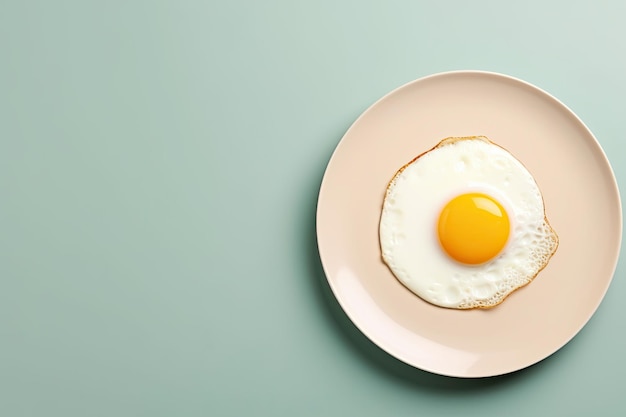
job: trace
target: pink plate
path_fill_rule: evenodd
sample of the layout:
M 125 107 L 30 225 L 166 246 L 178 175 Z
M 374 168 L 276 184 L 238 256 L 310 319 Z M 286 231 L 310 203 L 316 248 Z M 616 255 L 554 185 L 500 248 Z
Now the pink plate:
M 461 377 L 484 377 L 508 373 L 531 365 L 549 356 L 573 338 L 595 312 L 610 284 L 618 259 L 622 229 L 621 204 L 616 182 L 608 160 L 593 135 L 571 110 L 547 93 L 525 82 L 499 74 L 471 71 L 461 71 L 433 75 L 412 82 L 389 93 L 362 114 L 344 136 L 329 162 L 320 191 L 317 212 L 317 232 L 320 255 L 329 284 L 345 312 L 363 333 L 388 353 L 415 367 L 438 374 Z M 381 260 L 378 229 L 384 193 L 388 182 L 399 168 L 446 137 L 484 135 L 509 151 L 525 165 L 534 177 L 543 193 L 547 217 L 559 236 L 559 248 L 548 265 L 531 284 L 517 291 L 494 309 L 465 311 L 440 308 L 425 302 L 404 287 Z

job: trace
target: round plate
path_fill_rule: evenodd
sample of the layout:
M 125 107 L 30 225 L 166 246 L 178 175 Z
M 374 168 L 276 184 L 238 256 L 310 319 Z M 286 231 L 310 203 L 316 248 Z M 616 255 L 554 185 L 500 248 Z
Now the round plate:
M 463 377 L 483 377 L 508 373 L 531 365 L 547 357 L 568 342 L 586 323 L 598 307 L 611 281 L 618 259 L 622 228 L 621 205 L 615 178 L 606 156 L 591 132 L 573 112 L 549 94 L 523 81 L 499 74 L 470 71 L 437 74 L 414 81 L 386 95 L 361 115 L 345 134 L 329 162 L 320 190 L 317 212 L 317 233 L 320 256 L 330 286 L 343 309 L 358 328 L 377 345 L 400 360 L 423 370 L 445 375 Z M 515 292 L 494 309 L 456 310 L 436 307 L 420 299 L 401 284 L 382 261 L 378 233 L 380 214 L 387 184 L 399 168 L 446 137 L 484 135 L 509 151 L 525 165 L 534 177 L 543 193 L 547 217 L 560 238 L 559 248 L 547 266 L 531 284 Z

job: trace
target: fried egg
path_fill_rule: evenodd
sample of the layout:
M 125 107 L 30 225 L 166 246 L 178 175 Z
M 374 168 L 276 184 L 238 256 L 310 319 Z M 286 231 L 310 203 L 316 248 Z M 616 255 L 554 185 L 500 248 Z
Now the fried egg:
M 512 154 L 484 137 L 446 138 L 432 149 L 416 158 L 400 169 L 389 183 L 384 200 L 379 231 L 382 258 L 399 281 L 424 300 L 438 306 L 457 309 L 488 308 L 498 305 L 511 293 L 531 282 L 546 265 L 558 247 L 558 237 L 546 219 L 542 194 L 532 175 Z

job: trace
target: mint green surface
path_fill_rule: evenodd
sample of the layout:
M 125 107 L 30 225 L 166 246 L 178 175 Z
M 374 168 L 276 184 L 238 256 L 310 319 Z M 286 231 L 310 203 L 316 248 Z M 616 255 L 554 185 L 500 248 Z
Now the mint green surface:
M 357 116 L 386 92 L 423 75 L 454 69 L 483 69 L 517 76 L 551 92 L 573 109 L 594 132 L 612 163 L 621 188 L 626 184 L 625 120 L 626 74 L 624 2 L 579 2 L 429 1 L 354 2 L 76 1 L 3 1 L 0 11 L 0 416 L 84 417 L 97 416 L 427 416 L 626 415 L 624 398 L 626 286 L 622 261 L 603 304 L 582 332 L 561 351 L 536 366 L 507 376 L 480 380 L 460 380 L 432 375 L 407 366 L 381 351 L 352 326 L 328 290 L 316 250 L 314 214 L 321 177 L 334 147 Z

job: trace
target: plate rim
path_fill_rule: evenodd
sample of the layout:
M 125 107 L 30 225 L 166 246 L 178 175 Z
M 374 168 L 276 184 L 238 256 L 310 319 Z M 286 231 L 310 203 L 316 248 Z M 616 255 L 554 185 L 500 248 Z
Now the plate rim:
M 498 72 L 482 70 L 453 70 L 429 74 L 400 85 L 385 94 L 371 104 L 352 122 L 335 147 L 326 165 L 318 193 L 316 208 L 316 245 L 326 280 L 342 310 L 358 330 L 378 347 L 393 357 L 415 368 L 435 374 L 451 377 L 462 378 L 481 378 L 509 374 L 537 364 L 554 354 L 576 337 L 598 310 L 615 276 L 620 257 L 623 235 L 623 216 L 621 198 L 619 187 L 614 170 L 603 148 L 591 130 L 577 114 L 564 103 L 546 90 L 519 78 Z M 481 75 L 518 83 L 552 101 L 563 109 L 586 131 L 600 155 L 603 163 L 608 169 L 611 191 L 616 197 L 618 220 L 617 244 L 612 255 L 611 275 L 602 289 L 602 295 L 586 318 L 581 323 L 574 333 L 561 344 L 538 359 L 520 367 L 497 373 L 487 373 L 475 376 L 464 375 L 459 373 L 445 372 L 413 363 L 402 354 L 395 351 L 377 337 L 366 331 L 353 316 L 354 312 L 347 307 L 344 300 L 338 295 L 338 291 L 334 283 L 329 277 L 328 269 L 323 257 L 320 240 L 320 208 L 328 181 L 329 170 L 341 148 L 345 143 L 345 139 L 360 121 L 364 118 L 376 107 L 391 96 L 404 89 L 439 77 L 460 76 L 466 75 Z

